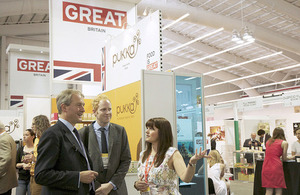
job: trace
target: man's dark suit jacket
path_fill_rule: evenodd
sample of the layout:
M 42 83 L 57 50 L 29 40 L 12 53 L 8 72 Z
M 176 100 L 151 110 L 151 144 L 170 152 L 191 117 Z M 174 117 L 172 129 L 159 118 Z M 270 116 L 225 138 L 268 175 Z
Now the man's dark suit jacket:
M 94 122 L 92 124 L 79 130 L 79 133 L 84 144 L 87 150 L 93 164 L 93 170 L 99 174 L 96 180 L 95 185 L 96 189 L 100 187 L 101 183 L 106 183 L 110 181 L 117 186 L 117 190 L 113 190 L 108 194 L 113 195 L 127 195 L 127 189 L 125 181 L 125 177 L 130 165 L 131 157 L 127 134 L 124 127 L 110 122 L 109 128 L 108 141 L 109 148 L 108 149 L 109 158 L 107 172 L 105 177 L 102 159 L 96 134 L 93 127 Z
M 263 142 L 265 146 L 266 144 L 266 142 L 271 138 L 270 134 L 267 133 L 263 136 L 265 137 L 260 137 L 260 142 L 262 143 Z
M 250 145 L 249 146 L 249 141 L 251 141 L 251 137 L 250 139 L 246 139 L 243 145 L 243 147 L 249 147 L 251 150 L 251 146 L 254 146 L 256 147 L 259 146 L 261 146 L 260 142 L 256 140 L 255 139 L 253 143 L 252 141 Z M 253 155 L 248 153 L 249 154 L 245 154 L 245 158 L 246 158 L 248 163 L 252 163 L 253 161 Z M 256 142 L 257 144 L 257 146 L 256 146 L 255 145 Z
M 82 171 L 88 170 L 88 166 L 83 151 L 79 145 L 76 139 L 67 127 L 59 120 L 55 125 L 47 129 L 42 135 L 38 145 L 38 153 L 37 160 L 35 168 L 35 179 L 37 184 L 43 185 L 42 195 L 84 195 L 89 194 L 89 184 L 84 184 L 80 182 L 80 185 L 78 189 L 79 177 L 79 172 Z

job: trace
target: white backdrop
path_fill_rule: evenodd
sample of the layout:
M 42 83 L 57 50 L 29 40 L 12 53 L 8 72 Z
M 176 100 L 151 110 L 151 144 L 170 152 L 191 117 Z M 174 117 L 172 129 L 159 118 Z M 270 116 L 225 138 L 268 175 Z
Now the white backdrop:
M 82 83 L 86 81 L 97 82 L 101 84 L 102 49 L 106 40 L 122 32 L 122 28 L 128 25 L 132 26 L 135 24 L 136 14 L 135 5 L 132 3 L 128 3 L 119 1 L 97 0 L 91 0 L 87 1 L 81 0 L 75 0 L 71 2 L 63 0 L 52 0 L 50 3 L 50 60 L 54 70 L 54 80 L 64 82 L 78 82 Z
M 42 114 L 47 116 L 50 122 L 51 108 L 51 99 L 50 97 L 34 96 L 25 96 L 24 99 L 24 127 L 27 128 L 31 128 L 32 120 L 35 116 Z
M 17 50 L 9 50 L 11 45 L 10 45 L 8 49 L 9 78 L 10 100 L 10 108 L 17 108 L 23 106 L 23 99 L 24 94 L 39 95 L 50 95 L 50 83 L 49 62 L 49 58 L 48 54 L 44 54 L 36 52 L 32 52 L 29 50 L 15 51 Z M 18 47 L 18 45 L 13 45 L 14 47 Z

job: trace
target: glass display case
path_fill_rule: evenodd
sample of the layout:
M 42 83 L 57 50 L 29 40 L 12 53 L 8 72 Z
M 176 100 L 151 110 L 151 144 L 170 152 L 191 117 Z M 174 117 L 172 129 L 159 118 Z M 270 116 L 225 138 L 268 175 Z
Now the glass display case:
M 265 154 L 263 151 L 253 150 L 240 150 L 238 151 L 234 151 L 233 154 L 233 171 L 234 179 L 236 180 L 240 180 L 253 182 L 254 180 L 254 173 L 256 162 L 256 160 L 260 159 L 264 159 Z

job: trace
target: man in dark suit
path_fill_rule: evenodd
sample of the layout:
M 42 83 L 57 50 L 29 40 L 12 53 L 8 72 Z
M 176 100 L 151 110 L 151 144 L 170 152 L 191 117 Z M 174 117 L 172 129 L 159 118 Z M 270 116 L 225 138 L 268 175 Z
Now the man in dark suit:
M 271 137 L 268 133 L 265 133 L 265 131 L 261 129 L 259 129 L 257 133 L 259 137 L 259 140 L 261 144 L 262 145 L 264 150 L 265 150 L 266 142 L 267 144 L 268 139 L 272 138 Z
M 18 185 L 17 180 L 15 165 L 16 163 L 16 146 L 15 142 L 11 136 L 7 133 L 6 133 L 4 124 L 0 121 L 0 195 L 10 195 L 12 190 L 12 188 L 16 187 Z
M 92 171 L 89 162 L 89 160 L 81 140 L 76 129 L 74 128 L 75 124 L 82 121 L 82 116 L 85 111 L 84 106 L 83 95 L 80 91 L 74 90 L 64 90 L 57 96 L 56 101 L 58 112 L 60 117 L 56 124 L 46 130 L 41 137 L 38 147 L 38 154 L 35 169 L 35 177 L 36 183 L 43 185 L 42 194 L 45 195 L 67 195 L 65 194 L 74 195 L 81 195 L 94 194 L 94 180 L 99 173 Z
M 249 147 L 251 149 L 252 146 L 255 147 L 261 146 L 260 142 L 256 140 L 256 133 L 251 133 L 251 137 L 250 139 L 246 139 L 243 145 L 243 147 Z
M 256 140 L 256 133 L 251 133 L 251 137 L 250 139 L 246 139 L 243 145 L 243 147 L 250 147 L 248 148 L 253 149 L 259 146 L 261 146 L 260 142 Z M 246 158 L 248 163 L 252 163 L 253 161 L 253 155 L 251 154 L 246 154 L 245 157 Z
M 107 96 L 103 95 L 99 95 L 92 101 L 93 110 L 96 120 L 90 125 L 79 130 L 79 132 L 93 164 L 93 170 L 99 173 L 95 183 L 96 189 L 96 194 L 125 195 L 127 195 L 127 189 L 124 178 L 130 166 L 131 158 L 130 150 L 127 135 L 124 127 L 110 122 L 112 115 L 112 108 L 111 103 Z

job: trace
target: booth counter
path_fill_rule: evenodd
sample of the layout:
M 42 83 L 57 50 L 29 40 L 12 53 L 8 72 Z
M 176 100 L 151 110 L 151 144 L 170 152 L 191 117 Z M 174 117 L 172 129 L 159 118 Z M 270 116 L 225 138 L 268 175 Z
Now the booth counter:
M 289 161 L 287 162 L 283 162 L 283 165 L 285 180 L 287 188 L 283 190 L 283 195 L 299 195 L 300 193 L 300 184 L 299 186 L 300 180 L 300 163 L 298 163 L 294 161 Z M 261 179 L 261 175 L 263 163 L 263 160 L 257 160 L 256 165 L 254 183 L 253 195 L 265 195 L 265 193 L 266 189 L 262 187 Z

